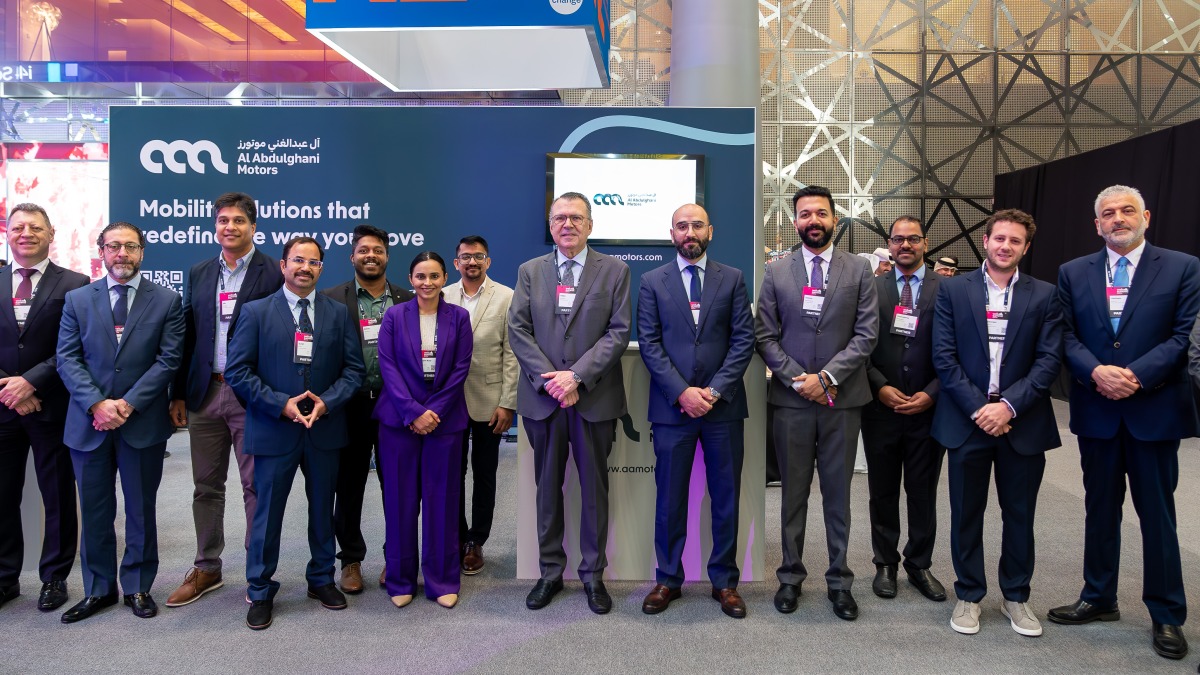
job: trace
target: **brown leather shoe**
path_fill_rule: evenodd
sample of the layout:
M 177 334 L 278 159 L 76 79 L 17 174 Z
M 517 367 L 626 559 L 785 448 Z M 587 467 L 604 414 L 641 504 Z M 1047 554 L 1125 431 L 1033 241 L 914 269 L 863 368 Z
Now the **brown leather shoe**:
M 194 602 L 207 593 L 223 586 L 222 576 L 220 572 L 210 573 L 194 567 L 185 576 L 183 583 L 170 595 L 166 603 L 166 607 L 180 607 Z
M 667 586 L 662 584 L 657 584 L 646 597 L 642 606 L 642 611 L 647 614 L 657 614 L 667 609 L 671 601 L 681 597 L 681 590 L 678 588 L 672 589 Z
M 343 567 L 339 584 L 341 590 L 346 593 L 355 594 L 362 592 L 363 588 L 363 582 L 361 574 L 361 563 L 355 562 Z
M 466 575 L 474 575 L 479 573 L 485 564 L 482 549 L 482 545 L 468 540 L 463 546 L 462 573 Z
M 712 591 L 712 597 L 720 603 L 723 612 L 727 615 L 733 618 L 744 618 L 747 612 L 745 603 L 735 588 L 718 589 L 714 588 Z

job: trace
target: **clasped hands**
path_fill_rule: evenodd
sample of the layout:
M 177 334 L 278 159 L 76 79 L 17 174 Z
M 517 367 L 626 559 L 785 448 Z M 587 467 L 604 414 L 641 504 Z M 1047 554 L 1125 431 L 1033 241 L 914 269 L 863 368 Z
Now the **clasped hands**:
M 1141 388 L 1140 383 L 1132 371 L 1127 368 L 1110 365 L 1099 365 L 1092 372 L 1092 378 L 1099 393 L 1111 400 L 1118 400 L 1128 397 Z
M 108 431 L 116 429 L 126 423 L 134 411 L 133 406 L 123 399 L 105 399 L 92 406 L 93 427 L 98 431 Z
M 0 379 L 0 401 L 5 406 L 23 416 L 41 410 L 40 399 L 34 395 L 35 387 L 22 376 L 12 376 Z
M 976 413 L 974 421 L 979 428 L 990 435 L 998 437 L 1011 431 L 1010 421 L 1014 417 L 1008 405 L 1003 401 L 985 404 Z
M 880 402 L 898 414 L 913 415 L 926 411 L 933 405 L 933 399 L 923 391 L 918 391 L 910 396 L 905 394 L 898 389 L 889 385 L 885 385 L 879 389 L 878 397 Z
M 710 411 L 717 400 L 706 388 L 694 387 L 688 387 L 681 394 L 678 399 L 681 411 L 694 419 L 704 416 Z
M 801 397 L 822 405 L 829 405 L 829 401 L 826 396 L 826 388 L 822 386 L 818 373 L 810 373 L 792 378 L 793 384 L 800 383 L 800 387 L 797 390 L 794 385 L 793 388 Z M 834 400 L 837 398 L 837 387 L 830 381 L 828 385 L 828 396 Z
M 567 408 L 576 404 L 579 398 L 578 389 L 579 383 L 575 381 L 573 371 L 566 370 L 562 371 L 552 371 L 540 374 L 545 381 L 544 388 L 547 393 L 558 401 L 561 408 Z
M 307 428 L 311 428 L 314 423 L 328 411 L 326 405 L 320 397 L 310 391 L 306 391 L 299 395 L 288 399 L 283 410 L 283 416 L 297 423 L 301 423 Z M 310 398 L 314 403 L 312 411 L 307 415 L 302 414 L 299 409 L 299 403 Z

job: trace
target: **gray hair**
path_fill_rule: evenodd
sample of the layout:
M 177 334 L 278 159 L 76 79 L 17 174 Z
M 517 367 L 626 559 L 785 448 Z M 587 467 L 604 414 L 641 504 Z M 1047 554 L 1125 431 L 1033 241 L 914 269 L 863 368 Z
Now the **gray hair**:
M 1094 211 L 1097 218 L 1100 218 L 1100 208 L 1103 201 L 1113 197 L 1125 195 L 1132 196 L 1137 203 L 1139 213 L 1145 212 L 1145 201 L 1140 191 L 1132 187 L 1121 185 L 1113 185 L 1101 191 L 1094 202 Z

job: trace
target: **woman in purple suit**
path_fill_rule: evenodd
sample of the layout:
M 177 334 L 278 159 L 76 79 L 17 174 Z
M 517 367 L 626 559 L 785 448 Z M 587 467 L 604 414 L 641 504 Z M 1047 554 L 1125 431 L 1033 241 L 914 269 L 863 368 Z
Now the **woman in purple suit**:
M 417 519 L 424 508 L 421 564 L 427 597 L 448 608 L 457 604 L 460 581 L 458 530 L 461 483 L 462 437 L 468 421 L 463 388 L 471 361 L 473 338 L 468 311 L 444 301 L 440 293 L 446 281 L 445 262 L 436 252 L 420 252 L 410 266 L 409 279 L 417 297 L 386 311 L 379 332 L 378 351 L 383 387 L 373 415 L 379 422 L 380 470 L 383 476 L 386 531 L 386 588 L 397 608 L 409 605 L 417 588 L 418 556 Z

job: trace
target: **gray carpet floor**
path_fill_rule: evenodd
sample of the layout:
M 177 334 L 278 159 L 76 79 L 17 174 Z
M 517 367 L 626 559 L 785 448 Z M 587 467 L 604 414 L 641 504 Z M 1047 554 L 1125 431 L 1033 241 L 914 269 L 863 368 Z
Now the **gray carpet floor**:
M 981 633 L 971 636 L 956 635 L 948 624 L 954 600 L 933 604 L 902 580 L 898 598 L 883 601 L 870 593 L 871 563 L 865 475 L 854 476 L 850 561 L 858 576 L 855 592 L 862 616 L 853 624 L 833 616 L 823 585 L 824 545 L 818 495 L 814 489 L 806 556 L 811 575 L 796 613 L 784 616 L 773 609 L 774 581 L 742 584 L 750 615 L 740 622 L 723 616 L 704 582 L 686 585 L 683 598 L 657 617 L 642 614 L 639 605 L 652 583 L 610 582 L 615 611 L 603 617 L 589 613 L 580 585 L 575 581 L 546 609 L 532 613 L 523 606 L 530 582 L 516 579 L 515 444 L 502 446 L 495 530 L 485 549 L 488 566 L 477 576 L 464 578 L 461 604 L 449 611 L 420 596 L 408 607 L 399 611 L 373 582 L 345 611 L 329 612 L 307 597 L 303 574 L 307 559 L 305 498 L 299 476 L 289 505 L 278 579 L 283 585 L 275 604 L 275 625 L 256 633 L 245 628 L 243 525 L 240 496 L 229 500 L 224 586 L 191 606 L 167 610 L 162 604 L 190 566 L 195 547 L 190 506 L 192 489 L 186 432 L 173 436 L 159 498 L 161 568 L 153 593 L 162 610 L 157 618 L 140 621 L 119 605 L 74 626 L 61 625 L 58 612 L 41 614 L 34 605 L 39 582 L 34 571 L 21 576 L 25 595 L 0 609 L 0 672 L 174 672 L 178 673 L 361 672 L 725 672 L 1006 672 L 1107 673 L 1194 672 L 1200 656 L 1200 632 L 1191 631 L 1194 653 L 1180 662 L 1159 658 L 1150 648 L 1151 621 L 1141 600 L 1141 540 L 1131 502 L 1126 504 L 1120 589 L 1121 622 L 1062 627 L 1044 620 L 1046 609 L 1076 599 L 1082 583 L 1083 489 L 1074 439 L 1065 428 L 1066 406 L 1056 403 L 1065 446 L 1050 453 L 1037 516 L 1037 561 L 1031 603 L 1043 619 L 1044 635 L 1033 639 L 1015 634 L 999 611 L 997 590 L 985 598 Z M 1176 495 L 1184 573 L 1189 597 L 1200 597 L 1200 455 L 1200 442 L 1192 438 L 1180 449 L 1181 478 Z M 383 526 L 377 483 L 369 481 L 364 529 L 372 552 L 363 567 L 369 581 L 380 574 Z M 949 587 L 954 577 L 948 550 L 949 509 L 943 477 L 939 511 L 940 537 L 932 571 Z M 779 563 L 778 489 L 767 490 L 767 567 L 773 570 Z M 984 541 L 991 584 L 995 584 L 1000 526 L 993 488 Z M 77 567 L 69 581 L 72 604 L 81 597 L 82 585 Z

